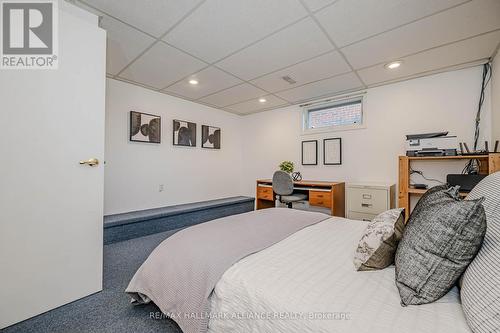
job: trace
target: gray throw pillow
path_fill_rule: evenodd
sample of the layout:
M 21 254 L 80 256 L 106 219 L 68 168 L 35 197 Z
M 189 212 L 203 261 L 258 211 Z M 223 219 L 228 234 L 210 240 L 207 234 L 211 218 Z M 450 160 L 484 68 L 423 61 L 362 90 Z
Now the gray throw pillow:
M 400 294 L 402 305 L 431 303 L 445 295 L 454 285 L 480 249 L 486 230 L 486 218 L 481 199 L 475 200 L 460 200 L 458 196 L 458 188 L 439 186 L 428 191 L 420 200 L 411 215 L 396 253 L 395 263 L 396 267 L 396 284 Z
M 404 208 L 398 208 L 389 210 L 379 214 L 370 222 L 365 230 L 356 250 L 354 257 L 354 265 L 358 271 L 375 270 L 385 268 L 394 263 L 394 258 L 398 243 L 401 240 L 405 224 Z
M 480 198 L 484 198 L 483 205 L 486 213 L 487 225 L 486 235 L 482 246 L 479 252 L 473 261 L 466 270 L 463 276 L 461 290 L 461 297 L 464 313 L 467 321 L 473 332 L 478 333 L 500 332 L 500 172 L 496 172 L 483 179 L 468 195 L 466 198 L 472 200 Z

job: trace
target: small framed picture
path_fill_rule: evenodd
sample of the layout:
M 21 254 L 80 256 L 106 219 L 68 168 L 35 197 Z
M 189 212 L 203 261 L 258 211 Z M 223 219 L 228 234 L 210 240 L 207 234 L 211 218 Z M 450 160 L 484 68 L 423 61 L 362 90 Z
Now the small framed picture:
M 342 138 L 329 138 L 323 140 L 323 155 L 324 159 L 323 164 L 326 165 L 342 165 Z
M 317 159 L 318 151 L 318 141 L 316 140 L 309 140 L 307 141 L 302 141 L 302 165 L 317 165 L 318 163 Z
M 221 128 L 206 125 L 202 125 L 202 148 L 216 149 L 220 149 L 221 145 Z
M 130 111 L 130 128 L 129 133 L 130 141 L 140 142 L 157 143 L 161 143 L 161 117 L 155 115 L 139 112 L 134 111 Z
M 177 146 L 181 146 L 196 147 L 196 123 L 186 121 L 178 120 L 173 120 L 173 145 Z

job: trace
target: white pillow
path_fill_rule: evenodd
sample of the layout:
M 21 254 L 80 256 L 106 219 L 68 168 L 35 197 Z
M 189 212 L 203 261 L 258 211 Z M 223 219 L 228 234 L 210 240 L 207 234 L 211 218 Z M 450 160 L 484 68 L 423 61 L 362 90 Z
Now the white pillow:
M 399 208 L 386 211 L 376 216 L 369 224 L 365 230 L 363 235 L 356 250 L 354 258 L 354 264 L 357 270 L 375 270 L 385 268 L 393 263 L 397 246 L 402 237 L 404 226 L 404 208 Z
M 479 252 L 473 261 L 466 270 L 462 278 L 461 296 L 462 304 L 466 319 L 474 333 L 498 332 L 500 328 L 500 319 L 499 315 L 500 311 L 500 172 L 496 172 L 483 179 L 469 194 L 466 199 L 471 200 L 478 199 L 484 197 L 483 205 L 485 210 L 487 222 L 487 229 L 483 244 Z

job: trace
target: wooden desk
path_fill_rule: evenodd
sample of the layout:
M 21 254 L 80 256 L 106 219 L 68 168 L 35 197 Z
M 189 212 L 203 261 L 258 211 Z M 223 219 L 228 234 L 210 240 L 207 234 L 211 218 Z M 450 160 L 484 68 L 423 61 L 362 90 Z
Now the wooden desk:
M 332 216 L 345 217 L 345 182 L 339 182 L 313 181 L 303 180 L 294 182 L 294 189 L 298 191 L 308 192 L 309 205 L 313 206 L 329 208 Z M 262 179 L 256 181 L 256 209 L 270 208 L 275 207 L 276 195 L 272 188 L 272 179 Z

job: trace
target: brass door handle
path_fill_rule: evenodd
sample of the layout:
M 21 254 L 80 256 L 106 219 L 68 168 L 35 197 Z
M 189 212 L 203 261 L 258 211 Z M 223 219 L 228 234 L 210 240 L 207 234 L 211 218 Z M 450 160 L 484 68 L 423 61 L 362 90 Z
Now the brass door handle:
M 78 163 L 81 165 L 87 165 L 93 167 L 93 166 L 97 166 L 99 164 L 99 160 L 95 158 L 92 158 L 88 160 L 83 160 Z

